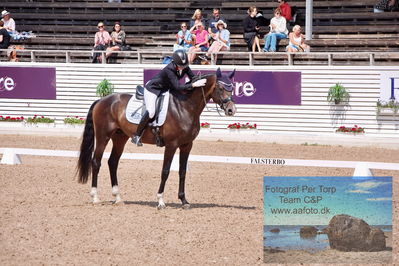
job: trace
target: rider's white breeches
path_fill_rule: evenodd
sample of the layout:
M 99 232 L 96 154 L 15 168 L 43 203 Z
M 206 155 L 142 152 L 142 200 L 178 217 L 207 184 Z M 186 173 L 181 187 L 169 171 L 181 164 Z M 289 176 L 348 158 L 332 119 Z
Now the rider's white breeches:
M 157 95 L 151 92 L 146 89 L 144 91 L 144 100 L 146 105 L 146 109 L 149 113 L 149 117 L 152 118 L 154 117 L 156 109 L 156 105 Z

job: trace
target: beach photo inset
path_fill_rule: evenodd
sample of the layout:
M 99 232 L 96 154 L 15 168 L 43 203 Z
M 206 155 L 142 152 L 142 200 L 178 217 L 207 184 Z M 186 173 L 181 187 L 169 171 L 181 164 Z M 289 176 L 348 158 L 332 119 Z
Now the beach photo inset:
M 387 264 L 392 262 L 392 177 L 332 177 L 264 177 L 264 228 L 263 233 L 264 263 L 378 263 Z

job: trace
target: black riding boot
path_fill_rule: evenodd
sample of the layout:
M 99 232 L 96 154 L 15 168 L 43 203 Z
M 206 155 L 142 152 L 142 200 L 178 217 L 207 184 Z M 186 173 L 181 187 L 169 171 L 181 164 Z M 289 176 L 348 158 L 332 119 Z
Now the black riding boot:
M 149 121 L 150 120 L 149 113 L 147 110 L 142 117 L 138 126 L 136 132 L 133 136 L 131 140 L 131 142 L 137 145 L 138 146 L 143 146 L 141 139 L 143 132 Z

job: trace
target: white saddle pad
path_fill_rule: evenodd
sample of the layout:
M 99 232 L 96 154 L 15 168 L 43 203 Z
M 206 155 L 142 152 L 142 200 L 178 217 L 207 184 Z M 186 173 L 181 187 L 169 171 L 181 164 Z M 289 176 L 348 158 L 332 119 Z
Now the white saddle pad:
M 134 94 L 129 101 L 126 108 L 126 119 L 131 123 L 135 124 L 139 124 L 140 121 L 142 117 L 142 115 L 145 111 L 145 107 L 142 100 L 137 100 Z M 163 105 L 159 114 L 159 115 L 158 119 L 156 119 L 149 125 L 154 126 L 162 126 L 165 121 L 167 113 L 169 101 L 169 91 L 166 92 L 162 94 L 164 95 Z

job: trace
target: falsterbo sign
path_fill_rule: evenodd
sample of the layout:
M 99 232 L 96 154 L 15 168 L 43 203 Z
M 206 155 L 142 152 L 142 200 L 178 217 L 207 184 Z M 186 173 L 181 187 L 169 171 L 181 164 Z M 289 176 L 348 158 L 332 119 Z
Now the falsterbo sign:
M 233 81 L 235 88 L 233 92 L 234 98 L 237 104 L 262 104 L 285 105 L 301 105 L 301 72 L 286 72 L 264 71 L 236 71 Z M 161 70 L 146 69 L 144 72 L 144 84 L 150 79 Z M 194 75 L 202 75 L 216 72 L 212 71 L 194 71 Z M 225 73 L 229 73 L 224 71 L 223 71 Z
M 55 68 L 43 67 L 0 67 L 0 98 L 34 99 L 56 99 L 56 75 Z

